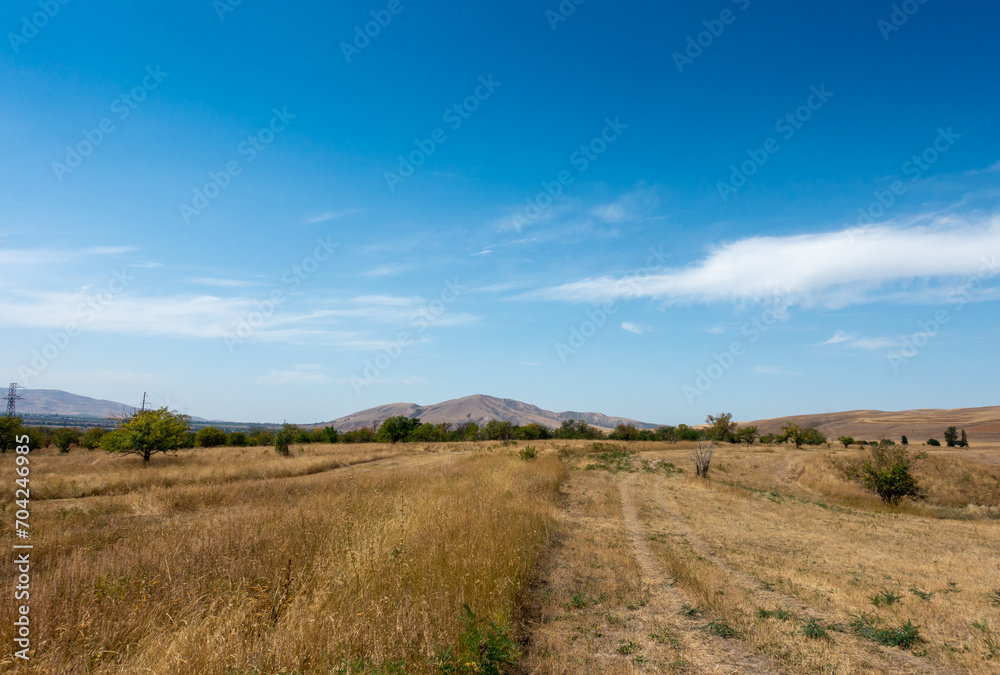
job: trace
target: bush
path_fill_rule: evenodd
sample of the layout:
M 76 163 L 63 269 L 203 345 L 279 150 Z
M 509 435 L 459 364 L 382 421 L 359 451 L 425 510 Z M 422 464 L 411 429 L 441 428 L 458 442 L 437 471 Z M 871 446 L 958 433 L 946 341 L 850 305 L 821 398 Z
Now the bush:
M 534 460 L 537 456 L 537 451 L 535 447 L 529 445 L 522 449 L 519 453 L 520 458 L 524 460 Z
M 910 471 L 912 460 L 906 447 L 891 445 L 887 440 L 875 445 L 871 446 L 867 454 L 860 462 L 848 468 L 845 473 L 859 482 L 864 489 L 878 495 L 886 504 L 897 505 L 902 498 L 924 499 L 925 493 L 917 484 Z
M 693 453 L 692 457 L 695 463 L 696 477 L 707 477 L 709 471 L 710 465 L 714 450 L 714 447 L 711 441 L 707 442 L 699 441 L 697 447 Z
M 854 438 L 850 436 L 840 436 L 837 440 L 843 445 L 845 449 L 847 448 L 855 442 Z
M 196 432 L 194 441 L 196 447 L 214 447 L 226 445 L 227 439 L 227 435 L 225 431 L 211 426 L 201 428 Z
M 98 427 L 94 427 L 87 430 L 79 443 L 85 448 L 89 450 L 96 450 L 100 445 L 100 440 L 107 432 L 104 428 Z
M 940 447 L 940 442 L 933 438 L 929 438 L 926 445 L 931 446 Z
M 462 618 L 463 628 L 457 647 L 438 652 L 436 667 L 445 674 L 472 673 L 487 675 L 503 675 L 514 665 L 519 654 L 515 643 L 509 634 L 507 626 L 497 624 L 491 620 L 478 618 L 468 604 L 463 604 L 465 614 Z
M 245 447 L 248 443 L 248 441 L 245 433 L 240 431 L 236 431 L 228 434 L 227 445 L 234 447 Z
M 61 453 L 68 453 L 72 445 L 80 443 L 81 433 L 79 429 L 73 428 L 61 428 L 54 431 L 53 436 L 53 441 Z
M 294 440 L 298 430 L 297 426 L 288 423 L 284 423 L 279 431 L 275 435 L 274 445 L 276 453 L 282 456 L 288 456 L 290 453 L 290 445 Z

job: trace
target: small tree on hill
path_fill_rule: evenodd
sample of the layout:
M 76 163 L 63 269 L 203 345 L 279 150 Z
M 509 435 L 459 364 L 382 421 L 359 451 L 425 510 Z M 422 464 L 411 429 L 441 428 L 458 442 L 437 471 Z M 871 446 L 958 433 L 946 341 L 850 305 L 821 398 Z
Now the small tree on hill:
M 119 427 L 101 437 L 100 447 L 106 451 L 121 454 L 136 454 L 143 458 L 144 463 L 149 463 L 152 454 L 174 452 L 183 445 L 185 434 L 189 430 L 188 416 L 169 411 L 166 407 L 137 412 L 132 416 L 119 418 Z
M 928 447 L 929 446 L 933 446 L 938 447 L 940 446 L 940 442 L 934 438 L 930 438 L 927 442 Z
M 749 446 L 758 440 L 759 436 L 758 427 L 754 425 L 739 428 L 736 432 L 734 437 L 737 442 L 744 443 Z
M 845 449 L 847 448 L 855 442 L 854 438 L 850 436 L 840 436 L 837 440 L 843 445 Z
M 714 440 L 723 441 L 729 440 L 737 426 L 732 420 L 732 413 L 721 413 L 717 416 L 709 415 L 706 418 L 706 422 L 709 426 L 706 432 L 707 437 Z
M 778 438 L 778 442 L 793 442 L 797 448 L 800 448 L 804 440 L 803 431 L 799 425 L 794 423 L 788 422 L 781 427 L 782 433 Z
M 919 486 L 911 473 L 912 459 L 906 446 L 891 445 L 883 440 L 876 445 L 871 446 L 866 456 L 847 473 L 860 483 L 864 489 L 878 495 L 886 504 L 897 505 L 902 498 L 923 499 L 927 494 Z
M 901 438 L 901 444 L 904 445 L 908 445 L 908 439 L 906 435 L 902 435 Z
M 961 438 L 957 445 L 964 448 L 968 446 L 968 441 L 965 429 L 961 430 Z
M 949 426 L 944 433 L 944 437 L 947 447 L 955 447 L 957 443 L 958 438 L 958 434 L 957 430 L 955 426 Z
M 289 456 L 291 444 L 293 443 L 298 431 L 298 426 L 286 422 L 282 424 L 282 428 L 275 433 L 274 440 L 274 445 L 276 453 L 282 456 Z

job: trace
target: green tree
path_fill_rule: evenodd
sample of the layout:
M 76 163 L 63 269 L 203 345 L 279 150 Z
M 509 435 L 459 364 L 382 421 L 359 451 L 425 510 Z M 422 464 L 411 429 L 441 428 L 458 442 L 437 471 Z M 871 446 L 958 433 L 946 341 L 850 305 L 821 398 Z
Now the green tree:
M 227 444 L 227 435 L 225 431 L 213 426 L 207 426 L 198 430 L 195 435 L 195 446 L 208 448 L 222 446 Z
M 944 433 L 944 438 L 946 442 L 947 447 L 955 447 L 957 443 L 958 438 L 958 434 L 957 430 L 955 426 L 949 426 Z
M 411 418 L 401 415 L 388 418 L 381 424 L 375 437 L 376 442 L 385 443 L 394 443 L 405 441 L 421 424 L 419 418 Z
M 61 428 L 54 431 L 53 436 L 53 442 L 61 453 L 65 454 L 69 452 L 72 445 L 80 443 L 81 433 L 79 429 L 73 428 Z
M 22 418 L 17 416 L 9 417 L 0 417 L 0 453 L 5 453 L 9 450 L 13 451 L 17 445 L 16 438 L 25 432 L 22 426 L 23 422 Z M 33 444 L 31 449 L 37 449 Z
M 739 428 L 734 435 L 736 442 L 743 443 L 749 446 L 758 440 L 759 436 L 758 426 L 753 425 Z
M 227 435 L 227 445 L 234 447 L 244 447 L 248 445 L 248 440 L 246 434 L 241 431 L 235 431 Z
M 908 439 L 906 435 L 902 435 L 901 438 L 901 444 L 904 445 L 908 445 Z
M 802 443 L 806 445 L 820 445 L 826 442 L 827 440 L 826 436 L 821 432 L 814 428 L 808 428 L 802 431 Z
M 918 485 L 911 472 L 912 459 L 907 448 L 901 445 L 897 446 L 883 441 L 870 447 L 867 456 L 863 458 L 854 473 L 857 481 L 868 491 L 878 495 L 885 503 L 896 505 L 904 498 L 921 499 L 925 497 L 925 492 Z
M 963 428 L 961 431 L 961 438 L 957 445 L 964 448 L 968 446 L 968 441 L 966 432 Z
M 106 429 L 99 427 L 92 427 L 85 432 L 80 443 L 81 445 L 89 450 L 94 450 L 100 447 L 101 438 L 107 433 Z
M 634 441 L 640 439 L 640 430 L 633 424 L 619 423 L 614 431 L 609 436 L 610 439 L 624 441 Z
M 144 463 L 149 463 L 152 454 L 174 452 L 183 445 L 185 433 L 189 430 L 188 416 L 169 411 L 166 407 L 137 412 L 130 417 L 120 418 L 118 427 L 101 438 L 100 447 L 106 451 L 121 454 L 136 454 L 143 458 Z
M 285 422 L 280 429 L 276 432 L 274 438 L 274 445 L 276 453 L 282 456 L 289 456 L 291 444 L 294 442 L 299 429 L 296 425 Z
M 847 448 L 855 442 L 854 438 L 850 436 L 840 436 L 837 440 L 843 445 L 845 449 Z
M 933 438 L 929 439 L 928 438 L 927 445 L 930 446 L 940 447 L 940 442 L 937 440 Z
M 718 416 L 708 415 L 705 423 L 709 425 L 705 435 L 710 439 L 720 441 L 730 440 L 736 427 L 736 423 L 732 422 L 732 413 L 720 413 Z
M 329 426 L 322 429 L 324 435 L 327 443 L 337 443 L 339 434 L 338 430 L 335 427 Z
M 501 441 L 504 445 L 508 445 L 512 441 L 514 434 L 514 426 L 512 422 L 508 420 L 490 420 L 484 427 L 482 431 L 482 435 L 485 440 L 496 440 Z
M 797 448 L 800 448 L 804 440 L 803 430 L 801 428 L 798 424 L 788 422 L 781 427 L 782 434 L 777 438 L 778 442 L 793 442 Z

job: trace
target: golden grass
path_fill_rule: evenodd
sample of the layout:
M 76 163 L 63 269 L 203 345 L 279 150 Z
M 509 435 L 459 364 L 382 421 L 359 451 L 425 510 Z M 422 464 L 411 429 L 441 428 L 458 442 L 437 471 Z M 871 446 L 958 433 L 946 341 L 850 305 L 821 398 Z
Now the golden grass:
M 85 454 L 33 458 L 32 487 L 43 493 L 57 475 L 100 496 L 73 500 L 69 509 L 60 500 L 36 501 L 32 515 L 35 551 L 32 582 L 33 660 L 12 667 L 18 673 L 327 673 L 336 669 L 404 663 L 408 672 L 428 672 L 436 650 L 457 644 L 463 603 L 500 624 L 516 623 L 525 580 L 546 539 L 563 468 L 552 453 L 527 463 L 510 451 L 416 454 L 335 470 L 316 469 L 369 460 L 404 448 L 331 446 L 286 459 L 256 449 L 200 451 L 166 462 L 159 456 L 149 467 L 116 479 L 106 462 L 125 468 L 129 461 Z M 14 606 L 8 593 L 0 605 L 0 640 L 10 646 Z M 11 463 L 4 461 L 2 481 L 13 483 Z M 4 588 L 12 588 L 13 567 L 4 567 Z M 3 535 L 10 535 L 10 518 L 3 519 Z M 47 494 L 67 494 L 60 486 Z M 10 657 L 0 667 L 12 668 Z

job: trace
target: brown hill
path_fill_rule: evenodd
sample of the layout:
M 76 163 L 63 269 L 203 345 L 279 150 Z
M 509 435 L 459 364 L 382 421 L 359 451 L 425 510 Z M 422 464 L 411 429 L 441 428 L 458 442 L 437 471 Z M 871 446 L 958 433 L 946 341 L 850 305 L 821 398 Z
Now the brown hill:
M 468 422 L 475 422 L 481 426 L 490 420 L 508 420 L 520 426 L 535 423 L 552 428 L 558 428 L 564 420 L 582 420 L 593 426 L 605 429 L 613 429 L 620 423 L 630 423 L 640 428 L 654 429 L 657 425 L 619 417 L 612 417 L 599 413 L 576 412 L 570 411 L 556 413 L 515 400 L 482 395 L 474 395 L 423 407 L 413 403 L 399 403 L 384 405 L 354 413 L 317 426 L 333 426 L 339 430 L 346 431 L 369 426 L 393 416 L 419 417 L 425 423 L 449 423 L 456 425 Z
M 825 434 L 829 439 L 834 440 L 839 436 L 851 436 L 859 440 L 877 440 L 883 437 L 898 441 L 902 435 L 906 435 L 911 443 L 923 442 L 930 438 L 942 440 L 945 429 L 951 425 L 967 432 L 970 443 L 1000 441 L 1000 405 L 990 407 L 949 409 L 918 409 L 894 412 L 871 410 L 862 410 L 806 415 L 760 420 L 745 424 L 756 424 L 762 434 L 779 432 L 782 425 L 787 422 L 798 424 L 804 428 L 813 427 Z

